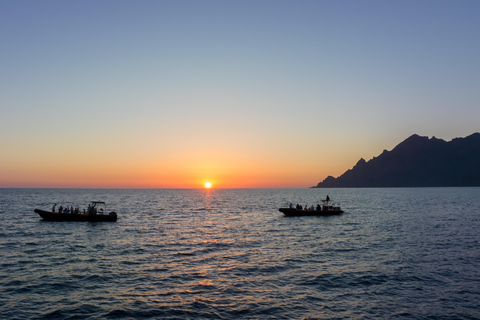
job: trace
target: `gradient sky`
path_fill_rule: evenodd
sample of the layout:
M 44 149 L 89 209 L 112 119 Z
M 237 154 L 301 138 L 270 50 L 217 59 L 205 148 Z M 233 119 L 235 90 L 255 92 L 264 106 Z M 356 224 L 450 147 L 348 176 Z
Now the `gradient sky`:
M 195 188 L 210 180 L 215 187 L 310 187 L 329 175 L 337 176 L 353 166 L 360 158 L 371 159 L 415 133 L 449 140 L 480 131 L 480 1 L 222 1 L 4 1 L 0 2 L 0 187 L 112 187 Z

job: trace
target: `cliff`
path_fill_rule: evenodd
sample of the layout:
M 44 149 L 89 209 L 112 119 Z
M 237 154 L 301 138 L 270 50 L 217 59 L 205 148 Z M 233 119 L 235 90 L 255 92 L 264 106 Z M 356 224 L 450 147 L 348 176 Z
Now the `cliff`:
M 390 151 L 385 150 L 382 154 L 368 161 L 361 158 L 353 168 L 336 178 L 329 176 L 315 187 L 321 188 L 342 187 L 435 187 L 458 186 L 480 186 L 480 133 L 475 133 L 467 137 L 454 139 L 448 142 L 441 139 L 424 137 L 414 134 L 399 144 Z

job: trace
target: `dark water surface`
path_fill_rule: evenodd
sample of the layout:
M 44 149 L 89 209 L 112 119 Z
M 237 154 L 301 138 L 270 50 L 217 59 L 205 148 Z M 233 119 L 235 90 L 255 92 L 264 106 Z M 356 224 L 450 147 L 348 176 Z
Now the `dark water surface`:
M 480 188 L 412 188 L 408 189 L 318 189 L 144 190 L 0 189 L 0 318 L 5 319 L 353 319 L 480 319 Z M 119 222 L 46 222 L 33 212 L 34 208 L 50 209 L 53 203 L 83 208 L 92 200 L 106 201 L 108 208 L 119 213 Z M 346 213 L 340 216 L 324 217 L 285 217 L 277 210 L 287 202 L 315 204 L 327 195 L 341 203 Z

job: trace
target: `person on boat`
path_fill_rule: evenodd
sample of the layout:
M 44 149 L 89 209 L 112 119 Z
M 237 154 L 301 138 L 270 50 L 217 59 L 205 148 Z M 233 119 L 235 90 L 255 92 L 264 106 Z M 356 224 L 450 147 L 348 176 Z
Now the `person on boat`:
M 330 201 L 330 199 L 328 195 L 327 196 L 325 201 L 328 202 Z
M 55 212 L 55 209 L 57 204 L 55 203 L 52 208 L 52 212 Z
M 58 210 L 59 213 L 63 213 L 63 207 L 61 204 Z
M 316 209 L 316 210 L 320 211 L 318 210 L 321 210 L 321 208 L 319 204 L 317 204 Z

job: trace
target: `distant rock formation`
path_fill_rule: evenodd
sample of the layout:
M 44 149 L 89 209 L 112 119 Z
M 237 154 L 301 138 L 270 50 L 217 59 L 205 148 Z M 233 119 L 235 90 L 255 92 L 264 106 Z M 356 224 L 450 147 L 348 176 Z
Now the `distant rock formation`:
M 441 139 L 424 137 L 414 134 L 399 144 L 391 151 L 384 150 L 382 154 L 368 161 L 360 159 L 354 167 L 337 178 L 330 176 L 316 186 L 317 188 L 376 187 L 436 187 L 459 186 L 480 186 L 480 133 L 475 133 L 467 137 L 454 139 L 448 142 Z

